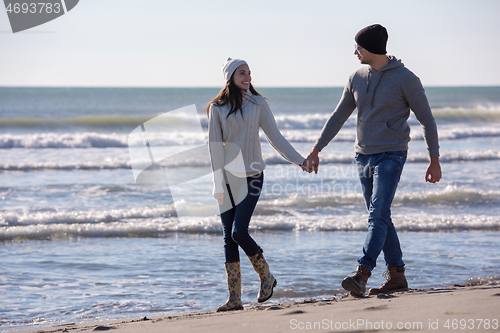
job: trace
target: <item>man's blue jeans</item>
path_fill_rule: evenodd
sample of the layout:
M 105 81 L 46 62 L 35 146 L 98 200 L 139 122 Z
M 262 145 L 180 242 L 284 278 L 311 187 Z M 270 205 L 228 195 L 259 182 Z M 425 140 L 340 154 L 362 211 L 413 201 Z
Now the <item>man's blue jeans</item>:
M 363 257 L 358 259 L 358 263 L 371 269 L 375 268 L 377 259 L 383 249 L 385 261 L 387 266 L 404 266 L 400 244 L 396 231 L 391 219 L 391 206 L 401 175 L 407 156 L 407 151 L 396 151 L 370 155 L 356 154 L 356 161 L 358 168 L 359 176 L 363 191 L 365 203 L 369 213 L 368 226 L 369 224 L 368 232 L 363 249 Z

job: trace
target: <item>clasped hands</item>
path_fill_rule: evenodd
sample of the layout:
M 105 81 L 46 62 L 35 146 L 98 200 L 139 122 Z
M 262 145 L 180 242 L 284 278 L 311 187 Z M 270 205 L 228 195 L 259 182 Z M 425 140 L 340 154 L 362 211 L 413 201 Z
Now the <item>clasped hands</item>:
M 311 151 L 308 156 L 304 161 L 301 166 L 302 170 L 307 172 L 310 173 L 314 171 L 316 175 L 318 173 L 319 159 L 318 155 L 320 151 L 320 150 L 314 147 Z

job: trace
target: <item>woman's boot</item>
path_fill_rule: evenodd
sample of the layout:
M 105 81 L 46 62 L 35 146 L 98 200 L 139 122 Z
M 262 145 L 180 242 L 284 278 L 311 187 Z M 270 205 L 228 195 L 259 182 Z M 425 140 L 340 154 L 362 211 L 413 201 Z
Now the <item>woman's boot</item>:
M 252 256 L 248 256 L 255 270 L 259 275 L 261 283 L 260 286 L 260 290 L 258 296 L 258 302 L 261 303 L 266 301 L 272 297 L 273 293 L 273 288 L 277 285 L 277 281 L 270 272 L 269 266 L 264 258 L 262 249 L 259 249 L 259 252 Z
M 224 304 L 217 309 L 217 312 L 239 310 L 243 310 L 241 299 L 241 283 L 240 262 L 225 263 L 225 268 L 227 277 L 227 281 L 229 293 L 229 297 L 225 304 Z

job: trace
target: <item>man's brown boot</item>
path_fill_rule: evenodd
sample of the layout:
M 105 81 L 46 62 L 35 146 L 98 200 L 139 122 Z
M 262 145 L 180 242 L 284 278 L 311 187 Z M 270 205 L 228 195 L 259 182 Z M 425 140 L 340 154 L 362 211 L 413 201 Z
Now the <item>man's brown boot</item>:
M 350 292 L 352 296 L 357 297 L 363 297 L 365 296 L 367 280 L 371 276 L 371 272 L 369 268 L 363 265 L 359 265 L 353 277 L 346 277 L 342 282 L 342 287 Z
M 399 291 L 408 291 L 408 286 L 406 278 L 404 274 L 405 270 L 404 266 L 397 267 L 396 265 L 392 267 L 387 267 L 387 271 L 382 274 L 387 278 L 387 279 L 383 285 L 379 288 L 373 288 L 369 290 L 369 295 L 375 295 L 383 293 L 389 293 Z

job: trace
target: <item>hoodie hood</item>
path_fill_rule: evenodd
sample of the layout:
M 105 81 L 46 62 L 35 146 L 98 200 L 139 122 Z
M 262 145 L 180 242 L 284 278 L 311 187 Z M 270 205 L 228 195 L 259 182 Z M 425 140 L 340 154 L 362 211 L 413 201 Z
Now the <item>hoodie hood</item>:
M 401 60 L 397 58 L 394 56 L 390 55 L 389 57 L 388 55 L 389 62 L 386 66 L 377 71 L 372 68 L 369 65 L 369 71 L 372 72 L 372 71 L 379 72 L 383 72 L 399 67 L 404 67 L 404 65 Z

